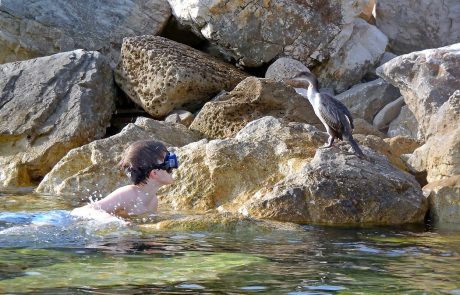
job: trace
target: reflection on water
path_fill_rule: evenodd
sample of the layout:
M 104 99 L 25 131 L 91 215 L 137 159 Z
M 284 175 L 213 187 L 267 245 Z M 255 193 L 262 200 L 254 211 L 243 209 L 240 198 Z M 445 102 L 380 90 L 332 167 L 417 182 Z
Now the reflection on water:
M 460 230 L 426 230 L 422 227 L 388 228 L 366 228 L 352 229 L 305 226 L 303 231 L 259 231 L 240 229 L 227 232 L 165 232 L 148 233 L 141 231 L 137 226 L 142 220 L 133 221 L 131 225 L 113 222 L 103 224 L 71 217 L 68 212 L 72 205 L 58 199 L 53 203 L 47 196 L 41 204 L 39 196 L 34 196 L 35 207 L 29 202 L 27 206 L 20 203 L 27 198 L 3 196 L 4 204 L 9 200 L 16 199 L 0 212 L 0 293 L 73 294 L 77 293 L 120 294 L 162 293 L 167 294 L 352 294 L 460 294 Z

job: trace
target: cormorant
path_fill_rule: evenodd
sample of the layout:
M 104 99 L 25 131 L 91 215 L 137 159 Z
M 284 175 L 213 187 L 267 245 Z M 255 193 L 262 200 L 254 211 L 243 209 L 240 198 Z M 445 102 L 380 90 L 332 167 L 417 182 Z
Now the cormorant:
M 352 136 L 352 131 L 354 127 L 353 123 L 353 119 L 349 111 L 345 105 L 333 97 L 328 94 L 319 92 L 317 79 L 311 72 L 303 71 L 295 75 L 293 78 L 285 80 L 286 83 L 295 87 L 299 85 L 305 86 L 308 82 L 308 90 L 305 91 L 305 88 L 295 88 L 297 93 L 307 98 L 311 104 L 316 114 L 325 127 L 329 135 L 328 144 L 323 148 L 328 148 L 332 147 L 335 139 L 345 140 L 349 142 L 357 156 L 361 158 L 364 154 Z

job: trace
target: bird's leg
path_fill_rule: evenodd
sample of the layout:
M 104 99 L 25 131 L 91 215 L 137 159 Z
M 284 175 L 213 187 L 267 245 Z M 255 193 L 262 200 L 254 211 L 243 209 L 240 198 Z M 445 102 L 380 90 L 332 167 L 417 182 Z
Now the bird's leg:
M 334 139 L 336 139 L 332 136 L 329 136 L 327 145 L 326 145 L 320 148 L 329 148 L 333 147 Z

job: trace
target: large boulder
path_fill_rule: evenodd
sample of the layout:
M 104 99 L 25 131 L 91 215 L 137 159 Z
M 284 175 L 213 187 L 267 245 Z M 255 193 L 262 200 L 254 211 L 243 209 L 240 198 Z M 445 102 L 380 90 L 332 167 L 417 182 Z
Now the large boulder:
M 198 131 L 210 138 L 225 138 L 234 136 L 237 133 L 248 123 L 259 118 L 266 116 L 271 116 L 285 119 L 289 121 L 302 122 L 316 125 L 318 127 L 322 128 L 321 124 L 308 100 L 296 93 L 294 89 L 280 82 L 276 82 L 269 79 L 261 79 L 254 77 L 248 77 L 239 84 L 230 92 L 222 94 L 216 99 L 205 104 L 192 123 L 190 128 Z
M 404 98 L 406 104 L 414 114 L 416 119 L 419 124 L 419 133 L 427 140 L 431 118 L 456 90 L 460 89 L 460 43 L 452 45 L 445 47 L 415 52 L 397 57 L 384 64 L 377 69 L 377 74 L 395 86 L 399 88 Z
M 303 223 L 355 224 L 395 224 L 421 221 L 427 209 L 427 204 L 419 185 L 411 175 L 393 167 L 385 157 L 377 154 L 368 148 L 363 147 L 370 160 L 359 159 L 349 150 L 348 144 L 339 144 L 337 148 L 316 150 L 326 140 L 327 135 L 310 125 L 290 122 L 272 117 L 264 117 L 248 124 L 233 138 L 221 140 L 202 141 L 193 143 L 178 149 L 182 163 L 176 174 L 178 180 L 175 185 L 166 187 L 159 192 L 160 203 L 176 210 L 192 210 L 196 212 L 206 212 L 217 208 L 221 212 L 241 213 L 251 217 L 273 219 Z M 272 199 L 271 194 L 282 190 L 287 194 L 301 190 L 305 194 L 283 197 L 273 196 L 274 201 L 269 205 L 263 200 Z M 314 197 L 309 197 L 307 192 L 316 190 Z M 310 163 L 315 152 L 318 160 Z M 301 188 L 296 184 L 301 183 Z
M 227 55 L 231 56 L 241 64 L 248 67 L 257 67 L 269 62 L 278 56 L 288 56 L 303 62 L 308 66 L 327 59 L 336 48 L 341 48 L 346 38 L 341 33 L 344 27 L 353 23 L 368 2 L 364 0 L 316 1 L 307 2 L 301 1 L 261 1 L 244 0 L 216 1 L 199 0 L 193 1 L 169 0 L 175 17 L 184 25 L 191 27 L 195 33 L 215 44 Z
M 38 0 L 34 1 L 22 0 L 1 0 L 0 5 L 0 63 L 27 59 L 75 49 L 96 50 L 108 56 L 113 67 L 118 58 L 123 37 L 147 34 L 159 34 L 170 18 L 171 10 L 166 0 L 115 0 L 111 1 L 97 0 L 81 0 L 77 1 L 55 0 Z
M 432 0 L 421 1 L 415 0 L 406 1 L 392 0 L 378 0 L 376 7 L 376 24 L 379 29 L 389 37 L 389 45 L 392 51 L 399 54 L 403 54 L 425 49 L 430 48 L 436 48 L 452 44 L 460 40 L 460 2 L 457 0 L 442 0 L 444 1 Z
M 336 149 L 327 150 L 319 149 L 313 160 L 299 172 L 289 176 L 273 186 L 255 194 L 253 198 L 240 208 L 241 212 L 254 217 L 301 223 L 336 224 L 346 225 L 369 224 L 389 225 L 396 224 L 422 222 L 428 209 L 428 203 L 414 177 L 393 167 L 386 158 L 379 155 L 365 148 L 369 160 L 363 160 Z
M 428 182 L 446 178 L 460 173 L 460 106 L 460 49 L 460 43 L 446 47 L 416 52 L 398 57 L 388 62 L 378 69 L 378 73 L 393 84 L 400 88 L 406 103 L 413 112 L 419 124 L 419 132 L 427 142 L 415 151 L 408 159 L 408 164 L 417 174 L 426 170 Z
M 315 69 L 321 86 L 327 88 L 333 88 L 335 92 L 340 93 L 348 89 L 352 86 L 360 82 L 365 75 L 379 62 L 384 53 L 389 39 L 378 29 L 374 26 L 369 24 L 362 19 L 356 19 L 352 25 L 349 25 L 345 28 L 350 31 L 350 35 L 342 47 L 332 54 L 328 60 Z
M 191 47 L 157 36 L 137 36 L 139 37 L 124 38 L 120 60 L 115 72 L 116 81 L 123 91 L 135 102 L 141 106 L 147 112 L 155 118 L 163 118 L 175 108 L 181 107 L 189 110 L 194 111 L 222 90 L 230 90 L 243 80 L 247 75 L 230 65 L 216 59 Z
M 70 150 L 104 136 L 114 109 L 114 88 L 112 71 L 106 59 L 100 53 L 77 50 L 31 60 L 0 65 L 0 122 L 0 188 L 30 185 L 39 180 Z
M 191 142 L 199 140 L 199 136 L 193 132 L 189 131 L 185 126 L 178 124 L 161 122 L 146 118 L 139 117 L 135 123 L 128 124 L 120 133 L 110 137 L 94 141 L 88 144 L 72 150 L 56 164 L 35 190 L 40 193 L 66 195 L 75 195 L 79 196 L 81 200 L 87 201 L 89 197 L 96 198 L 103 197 L 118 187 L 128 184 L 129 180 L 118 168 L 118 164 L 125 149 L 134 141 L 149 139 L 157 140 L 163 143 L 168 147 L 175 146 L 182 146 Z
M 372 124 L 374 117 L 384 106 L 400 97 L 400 93 L 398 89 L 382 79 L 378 79 L 373 81 L 356 85 L 350 89 L 336 96 L 337 99 L 347 106 L 353 116 L 357 118 L 361 118 Z
M 311 160 L 317 147 L 321 146 L 327 139 L 327 135 L 314 127 L 306 124 L 286 121 L 272 117 L 263 117 L 248 124 L 233 138 L 228 139 L 204 140 L 187 145 L 176 150 L 182 163 L 176 173 L 177 180 L 175 184 L 159 191 L 159 199 L 161 204 L 166 204 L 176 210 L 193 210 L 197 212 L 205 212 L 223 205 L 229 206 L 236 205 L 249 198 L 262 187 L 269 187 L 282 179 L 287 175 L 297 171 Z

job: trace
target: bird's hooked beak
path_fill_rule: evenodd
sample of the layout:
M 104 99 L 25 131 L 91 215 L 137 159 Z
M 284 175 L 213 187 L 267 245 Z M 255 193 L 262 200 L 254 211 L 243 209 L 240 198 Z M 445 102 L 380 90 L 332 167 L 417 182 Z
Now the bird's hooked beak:
M 292 86 L 296 88 L 308 88 L 310 84 L 310 80 L 306 78 L 306 73 L 302 72 L 300 73 L 299 73 L 290 78 L 284 79 L 283 80 L 284 83 L 288 85 Z

